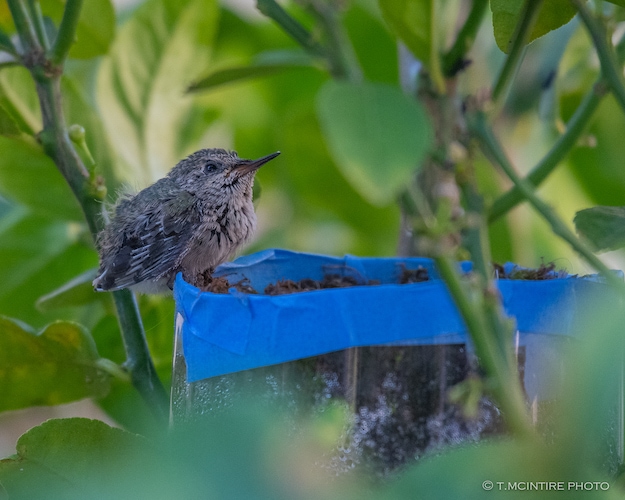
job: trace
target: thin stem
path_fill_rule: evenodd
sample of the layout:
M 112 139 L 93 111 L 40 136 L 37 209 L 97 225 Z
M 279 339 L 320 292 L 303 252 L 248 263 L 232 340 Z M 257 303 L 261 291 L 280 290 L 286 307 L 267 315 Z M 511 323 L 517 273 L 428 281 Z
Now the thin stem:
M 438 94 L 443 95 L 446 91 L 445 79 L 441 69 L 441 58 L 439 48 L 440 39 L 439 32 L 439 2 L 433 1 L 435 2 L 431 2 L 431 12 L 430 24 L 431 28 L 430 45 L 430 60 L 429 71 L 431 80 L 435 87 Z
M 117 309 L 119 322 L 127 357 L 124 366 L 129 370 L 133 384 L 144 398 L 151 409 L 162 422 L 166 422 L 169 414 L 168 396 L 157 374 L 150 355 L 145 335 L 138 335 L 137 332 L 145 332 L 136 302 L 132 293 L 128 289 L 113 292 L 114 301 Z
M 511 49 L 500 72 L 497 77 L 493 89 L 492 98 L 495 102 L 504 95 L 508 87 L 510 82 L 516 73 L 520 65 L 533 28 L 535 24 L 543 0 L 526 0 L 520 16 L 520 22 L 518 22 L 513 36 Z
M 312 34 L 295 19 L 291 16 L 274 0 L 257 0 L 257 8 L 261 13 L 275 21 L 282 29 L 305 49 L 313 55 L 321 57 L 325 59 L 328 55 L 325 50 L 320 44 L 316 42 Z
M 67 0 L 62 18 L 54 44 L 47 56 L 51 63 L 58 66 L 63 64 L 75 39 L 76 30 L 83 2 L 83 0 Z
M 453 45 L 450 49 L 444 56 L 442 61 L 443 71 L 446 77 L 452 77 L 464 67 L 464 57 L 472 46 L 482 21 L 485 12 L 488 5 L 488 0 L 473 0 L 473 4 L 465 22 L 458 34 Z
M 35 31 L 40 44 L 45 50 L 49 50 L 49 43 L 43 20 L 43 16 L 41 10 L 39 2 L 35 0 L 28 0 L 28 7 L 30 11 L 30 15 L 33 21 Z
M 600 61 L 602 74 L 608 83 L 621 108 L 625 111 L 625 86 L 622 75 L 622 69 L 619 64 L 615 53 L 608 44 L 606 33 L 603 27 L 592 15 L 581 1 L 577 0 L 571 0 L 575 6 L 592 39 Z
M 314 10 L 318 17 L 328 37 L 328 44 L 327 57 L 330 63 L 331 71 L 332 75 L 336 78 L 344 78 L 353 82 L 360 82 L 363 78 L 362 72 L 353 47 L 349 39 L 346 35 L 342 27 L 336 6 L 331 3 L 313 2 Z
M 551 174 L 573 147 L 589 122 L 606 92 L 605 82 L 601 77 L 585 96 L 568 123 L 566 131 L 561 135 L 551 149 L 532 170 L 524 180 L 537 187 Z M 523 195 L 519 187 L 515 185 L 507 192 L 495 200 L 489 212 L 488 221 L 492 223 L 524 200 Z
M 533 186 L 518 175 L 508 159 L 503 149 L 490 128 L 488 127 L 483 113 L 479 112 L 469 120 L 469 126 L 479 140 L 483 151 L 490 160 L 499 165 L 512 182 L 518 187 L 523 196 L 550 225 L 554 233 L 564 240 L 583 258 L 593 267 L 602 274 L 609 283 L 621 291 L 625 291 L 625 283 L 613 274 L 606 265 L 581 241 L 574 234 L 546 203 L 541 200 L 536 194 Z
M 8 0 L 24 50 L 21 55 L 35 82 L 42 115 L 43 128 L 38 137 L 47 155 L 53 160 L 64 177 L 81 205 L 87 222 L 94 239 L 102 228 L 101 204 L 93 195 L 97 180 L 92 178 L 76 152 L 68 135 L 63 111 L 60 84 L 63 63 L 73 39 L 82 0 L 68 0 L 66 6 L 58 37 L 48 59 L 44 55 L 24 4 L 18 0 Z M 167 421 L 168 397 L 157 375 L 150 357 L 143 327 L 134 296 L 129 291 L 124 290 L 114 293 L 114 300 L 118 311 L 124 344 L 126 348 L 128 368 L 132 382 L 152 410 L 163 422 Z
M 32 50 L 36 50 L 41 48 L 38 42 L 36 33 L 27 9 L 22 0 L 7 0 L 8 5 L 24 52 L 29 52 Z
M 493 393 L 500 406 L 511 431 L 519 436 L 533 436 L 533 431 L 527 417 L 524 400 L 519 387 L 518 376 L 515 369 L 506 363 L 495 338 L 483 314 L 479 313 L 482 304 L 475 304 L 471 299 L 455 269 L 454 264 L 450 258 L 445 256 L 439 256 L 434 258 L 437 268 L 458 308 L 470 334 L 482 366 L 495 384 L 492 388 Z

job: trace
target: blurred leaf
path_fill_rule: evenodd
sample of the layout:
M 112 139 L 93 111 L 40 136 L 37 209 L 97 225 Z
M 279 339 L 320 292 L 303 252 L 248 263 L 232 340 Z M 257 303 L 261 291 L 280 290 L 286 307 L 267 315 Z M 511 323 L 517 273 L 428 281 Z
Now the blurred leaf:
M 596 251 L 616 250 L 625 246 L 625 207 L 607 206 L 600 206 L 582 210 L 577 212 L 574 221 L 577 232 L 592 244 Z
M 14 119 L 0 103 L 0 135 L 9 136 L 18 136 L 21 132 L 17 124 Z
M 526 1 L 495 0 L 491 0 L 490 4 L 492 12 L 494 33 L 497 44 L 503 52 L 508 53 L 511 47 L 512 40 L 517 25 L 520 21 L 520 16 Z M 536 23 L 529 38 L 530 42 L 567 23 L 573 18 L 576 13 L 575 8 L 569 0 L 550 0 L 542 3 L 542 6 L 538 14 Z
M 195 92 L 212 88 L 222 85 L 246 79 L 263 77 L 287 70 L 298 66 L 280 65 L 275 64 L 273 65 L 234 67 L 216 71 L 197 81 L 190 85 L 187 90 L 190 92 Z
M 0 462 L 0 479 L 11 499 L 82 500 L 88 498 L 108 499 L 159 500 L 202 498 L 273 500 L 317 500 L 322 499 L 363 500 L 370 498 L 364 483 L 352 477 L 336 478 L 318 464 L 329 447 L 317 441 L 321 434 L 333 433 L 329 427 L 343 428 L 344 422 L 332 422 L 324 415 L 308 424 L 300 423 L 301 432 L 294 436 L 290 434 L 292 426 L 276 410 L 247 397 L 242 404 L 208 417 L 205 422 L 191 425 L 177 425 L 168 432 L 158 432 L 152 441 L 94 420 L 75 418 L 49 421 L 25 433 L 17 443 L 17 455 Z
M 17 445 L 17 455 L 0 462 L 0 480 L 12 499 L 73 499 L 95 497 L 104 499 L 123 498 L 148 498 L 141 494 L 141 476 L 135 478 L 139 484 L 131 488 L 130 476 L 140 470 L 141 460 L 150 463 L 153 452 L 147 441 L 143 438 L 120 429 L 111 427 L 100 421 L 83 418 L 50 420 L 30 430 L 19 438 Z M 124 486 L 115 487 L 116 482 L 121 482 Z
M 372 14 L 368 9 L 368 4 L 353 3 L 344 16 L 344 24 L 357 56 L 361 67 L 367 80 L 392 84 L 397 84 L 399 72 L 398 70 L 397 41 L 383 22 L 381 16 Z M 374 0 L 369 8 L 375 11 L 377 6 Z
M 21 130 L 31 135 L 33 135 L 42 128 L 38 97 L 37 96 L 34 82 L 30 74 L 26 68 L 17 65 L 17 67 L 5 68 L 0 71 L 0 103 L 18 124 Z
M 191 84 L 187 90 L 189 92 L 195 92 L 209 89 L 229 83 L 252 78 L 258 78 L 271 75 L 292 69 L 310 66 L 314 63 L 314 59 L 299 51 L 279 52 L 280 57 L 272 57 L 267 54 L 259 58 L 249 66 L 227 68 L 209 73 L 208 75 Z
M 426 113 L 418 102 L 408 97 L 395 87 L 370 83 L 359 84 L 328 82 L 321 90 L 318 99 L 318 114 L 325 138 L 333 157 L 345 176 L 360 193 L 364 197 L 372 203 L 380 205 L 390 203 L 399 190 L 409 182 L 427 153 L 432 141 L 432 132 Z
M 625 0 L 606 0 L 609 2 L 622 7 L 625 7 Z
M 101 396 L 108 391 L 108 377 L 98 369 L 96 363 L 99 358 L 93 339 L 83 327 L 75 323 L 63 322 L 52 323 L 39 333 L 19 322 L 5 317 L 0 317 L 0 405 L 0 411 L 12 410 L 37 405 L 54 405 L 76 400 L 91 396 Z
M 399 37 L 419 60 L 426 66 L 430 65 L 432 54 L 432 38 L 435 31 L 432 25 L 434 4 L 435 0 L 379 0 L 379 4 L 384 17 Z
M 76 31 L 75 41 L 70 51 L 70 57 L 81 59 L 87 59 L 102 55 L 107 53 L 115 34 L 115 12 L 111 0 L 91 0 L 83 2 Z M 62 17 L 65 1 L 61 0 L 42 0 L 41 5 L 43 14 L 52 18 L 58 25 Z
M 621 168 L 625 155 L 625 144 L 621 131 L 625 129 L 625 117 L 622 111 L 612 96 L 607 95 L 595 113 L 588 132 L 596 145 L 573 148 L 569 155 L 569 164 L 578 181 L 578 185 L 590 196 L 595 205 L 618 206 L 623 204 L 623 193 L 625 193 L 625 169 Z
M 2 287 L 0 291 L 0 313 L 21 319 L 33 325 L 40 327 L 54 319 L 65 318 L 79 319 L 83 324 L 91 325 L 98 320 L 96 310 L 92 308 L 79 311 L 56 311 L 54 315 L 43 314 L 35 308 L 35 303 L 38 298 L 85 270 L 97 265 L 97 255 L 93 248 L 80 241 L 82 232 L 87 230 L 81 225 L 56 221 L 42 215 L 33 214 L 20 206 L 11 208 L 0 220 L 0 276 L 2 276 Z
M 218 12 L 216 0 L 192 0 L 186 3 L 175 0 L 149 0 L 140 6 L 120 30 L 108 57 L 103 62 L 98 76 L 97 97 L 104 124 L 112 143 L 125 163 L 133 169 L 117 172 L 122 179 L 136 186 L 146 186 L 162 176 L 180 160 L 181 152 L 177 150 L 177 136 L 193 102 L 192 98 L 183 96 L 185 88 L 207 69 L 211 47 L 214 36 Z
M 37 212 L 61 219 L 83 221 L 83 216 L 81 210 L 67 183 L 52 161 L 35 142 L 17 138 L 0 137 L 0 185 L 0 191 L 7 197 L 25 205 Z
M 48 311 L 64 307 L 82 305 L 98 300 L 99 295 L 94 292 L 92 282 L 97 274 L 97 270 L 93 268 L 82 273 L 51 292 L 39 298 L 36 303 L 37 307 L 43 311 Z

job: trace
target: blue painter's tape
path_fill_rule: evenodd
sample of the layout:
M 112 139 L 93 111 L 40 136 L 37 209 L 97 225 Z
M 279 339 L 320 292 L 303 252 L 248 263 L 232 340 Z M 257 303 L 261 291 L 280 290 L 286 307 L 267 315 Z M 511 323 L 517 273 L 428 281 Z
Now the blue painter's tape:
M 305 278 L 320 279 L 327 273 L 348 275 L 364 282 L 377 279 L 381 285 L 323 290 L 275 296 L 244 294 L 231 288 L 229 295 L 201 292 L 178 276 L 174 288 L 177 312 L 183 316 L 182 334 L 188 381 L 192 382 L 214 376 L 285 362 L 353 347 L 384 344 L 433 344 L 464 343 L 468 341 L 466 329 L 446 288 L 429 258 L 361 258 L 350 256 L 339 258 L 273 249 L 242 257 L 218 268 L 216 275 L 226 276 L 231 284 L 246 278 L 255 289 L 261 291 L 270 283 L 283 279 L 300 280 Z M 573 335 L 576 324 L 591 313 L 593 299 L 614 300 L 616 308 L 617 299 L 596 276 L 582 278 L 566 277 L 540 281 L 499 280 L 498 284 L 507 314 L 514 317 L 519 331 L 552 335 Z M 410 269 L 427 268 L 431 281 L 398 286 L 398 278 L 404 267 Z M 460 263 L 463 272 L 471 270 L 471 263 Z

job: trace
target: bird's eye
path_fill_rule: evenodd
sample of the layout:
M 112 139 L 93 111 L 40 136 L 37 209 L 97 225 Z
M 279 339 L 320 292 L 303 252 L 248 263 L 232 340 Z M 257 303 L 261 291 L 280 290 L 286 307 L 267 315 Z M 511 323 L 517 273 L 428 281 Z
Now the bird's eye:
M 204 172 L 208 174 L 208 173 L 212 173 L 216 171 L 217 171 L 217 165 L 213 162 L 207 162 L 204 166 Z

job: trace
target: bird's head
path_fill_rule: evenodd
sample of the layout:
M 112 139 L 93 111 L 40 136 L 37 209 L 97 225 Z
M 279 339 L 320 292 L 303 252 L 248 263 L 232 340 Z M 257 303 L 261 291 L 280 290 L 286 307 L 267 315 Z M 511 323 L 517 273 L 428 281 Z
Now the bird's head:
M 177 164 L 169 173 L 169 177 L 177 183 L 181 188 L 198 195 L 231 196 L 251 196 L 254 177 L 260 167 L 280 154 L 280 152 L 273 153 L 255 160 L 241 159 L 236 152 L 219 149 L 202 149 L 192 154 Z

